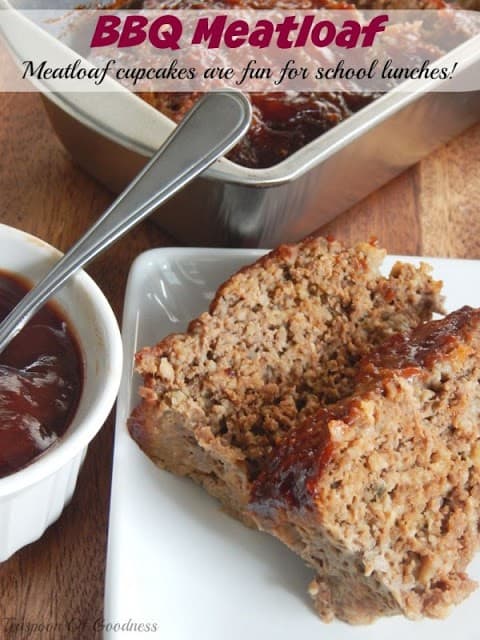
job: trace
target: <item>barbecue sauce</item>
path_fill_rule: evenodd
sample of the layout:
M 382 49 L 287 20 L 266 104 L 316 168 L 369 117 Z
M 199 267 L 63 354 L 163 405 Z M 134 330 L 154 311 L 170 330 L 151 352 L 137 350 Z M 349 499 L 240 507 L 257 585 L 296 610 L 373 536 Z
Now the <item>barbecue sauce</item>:
M 83 384 L 83 366 L 77 341 L 59 312 L 53 304 L 46 304 L 0 355 L 0 479 L 24 467 L 49 448 L 65 433 L 77 408 Z M 20 278 L 0 270 L 0 321 L 4 318 L 28 291 L 28 287 Z

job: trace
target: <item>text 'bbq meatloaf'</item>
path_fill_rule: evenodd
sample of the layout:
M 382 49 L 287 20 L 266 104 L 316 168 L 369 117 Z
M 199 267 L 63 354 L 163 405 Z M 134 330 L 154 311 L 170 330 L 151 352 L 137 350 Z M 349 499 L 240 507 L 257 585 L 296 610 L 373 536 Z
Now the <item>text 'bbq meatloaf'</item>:
M 352 396 L 320 411 L 301 425 L 270 454 L 253 486 L 251 502 L 259 527 L 274 534 L 302 556 L 319 573 L 309 589 L 320 615 L 327 620 L 335 615 L 352 623 L 368 622 L 378 616 L 401 612 L 413 619 L 423 616 L 443 617 L 452 606 L 469 594 L 475 585 L 463 572 L 478 546 L 480 505 L 480 311 L 465 307 L 445 318 L 424 324 L 410 334 L 395 336 L 363 359 L 359 367 Z
M 180 475 L 190 476 L 220 500 L 228 511 L 251 524 L 251 518 L 246 512 L 252 482 L 261 470 L 267 456 L 301 421 L 325 405 L 351 394 L 357 362 L 367 351 L 393 333 L 405 331 L 430 318 L 433 311 L 441 309 L 440 283 L 432 281 L 427 265 L 396 264 L 388 278 L 378 272 L 385 252 L 366 242 L 349 249 L 337 242 L 315 237 L 296 245 L 282 246 L 230 278 L 218 291 L 208 311 L 191 323 L 186 333 L 169 336 L 153 348 L 145 348 L 136 355 L 136 365 L 144 380 L 140 392 L 142 400 L 129 421 L 130 432 L 141 447 L 158 465 Z

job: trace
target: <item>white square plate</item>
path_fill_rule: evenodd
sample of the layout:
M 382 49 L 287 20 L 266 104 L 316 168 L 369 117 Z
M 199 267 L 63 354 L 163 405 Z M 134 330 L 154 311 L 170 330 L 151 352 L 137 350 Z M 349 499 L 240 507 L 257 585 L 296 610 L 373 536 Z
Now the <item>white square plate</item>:
M 455 609 L 449 618 L 443 621 L 410 622 L 399 616 L 381 620 L 370 626 L 355 628 L 339 622 L 326 625 L 314 614 L 305 588 L 314 575 L 293 553 L 270 536 L 248 529 L 223 513 L 217 502 L 190 481 L 157 469 L 130 438 L 126 428 L 126 420 L 137 399 L 138 378 L 132 371 L 133 354 L 138 348 L 155 343 L 171 332 L 183 331 L 190 320 L 205 309 L 219 284 L 245 264 L 252 262 L 262 254 L 260 250 L 174 249 L 154 249 L 140 256 L 133 265 L 127 289 L 123 325 L 125 368 L 118 402 L 107 567 L 105 622 L 116 638 L 158 637 L 164 640 L 399 640 L 451 639 L 479 640 L 480 590 Z M 465 304 L 480 307 L 480 261 L 427 259 L 434 267 L 435 276 L 443 280 L 448 309 L 453 310 Z M 470 566 L 470 574 L 480 580 L 480 557 Z M 388 257 L 384 268 L 388 270 L 396 258 Z

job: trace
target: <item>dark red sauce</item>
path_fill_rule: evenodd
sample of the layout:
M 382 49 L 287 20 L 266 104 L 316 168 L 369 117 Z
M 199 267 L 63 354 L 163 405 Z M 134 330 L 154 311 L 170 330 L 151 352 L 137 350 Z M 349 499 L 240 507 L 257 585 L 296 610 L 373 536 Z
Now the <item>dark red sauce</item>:
M 320 409 L 312 418 L 307 420 L 296 429 L 276 448 L 269 454 L 262 471 L 253 484 L 250 505 L 253 510 L 266 515 L 273 512 L 278 508 L 289 506 L 298 509 L 311 505 L 315 490 L 316 481 L 331 458 L 333 451 L 333 445 L 328 427 L 329 421 L 338 417 L 337 413 L 326 409 Z
M 432 321 L 421 325 L 415 329 L 411 333 L 394 335 L 361 361 L 357 381 L 367 384 L 372 380 L 380 380 L 393 374 L 408 377 L 419 374 L 425 369 L 429 369 L 435 360 L 443 354 L 447 355 L 458 343 L 459 336 L 469 331 L 469 327 L 474 325 L 480 316 L 480 310 L 465 306 L 460 309 L 439 320 Z
M 76 340 L 59 311 L 51 304 L 46 304 L 34 317 L 0 356 L 0 479 L 24 467 L 56 442 L 67 429 L 77 408 L 83 384 L 83 364 Z M 0 271 L 0 320 L 4 319 L 8 313 L 28 291 L 28 287 L 22 280 L 11 274 Z

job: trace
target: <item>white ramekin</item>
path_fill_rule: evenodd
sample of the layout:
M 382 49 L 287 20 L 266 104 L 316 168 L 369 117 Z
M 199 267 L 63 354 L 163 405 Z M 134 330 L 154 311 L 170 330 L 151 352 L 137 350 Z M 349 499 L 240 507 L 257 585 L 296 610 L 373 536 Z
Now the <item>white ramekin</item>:
M 22 470 L 0 480 L 0 562 L 5 560 L 23 546 L 39 538 L 48 526 L 58 518 L 74 491 L 79 470 L 90 442 L 104 423 L 114 403 L 119 385 L 122 366 L 122 346 L 118 325 L 112 310 L 102 292 L 85 272 L 80 272 L 54 297 L 78 341 L 84 363 L 84 383 L 79 405 L 71 425 L 59 442 Z M 39 239 L 16 229 L 0 224 L 0 269 L 19 274 L 34 284 L 62 256 L 57 250 Z

